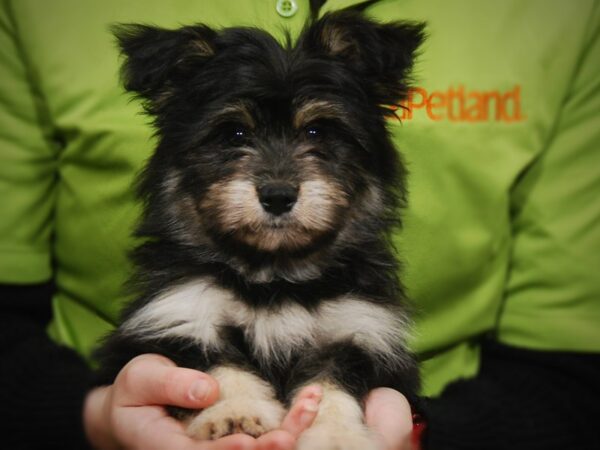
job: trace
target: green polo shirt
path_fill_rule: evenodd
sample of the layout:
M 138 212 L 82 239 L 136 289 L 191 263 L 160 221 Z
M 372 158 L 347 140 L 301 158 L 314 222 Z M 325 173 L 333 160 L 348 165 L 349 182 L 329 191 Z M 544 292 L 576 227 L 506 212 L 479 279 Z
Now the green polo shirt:
M 397 120 L 389 121 L 390 131 L 409 168 L 410 205 L 404 213 L 405 228 L 395 239 L 405 267 L 402 276 L 417 309 L 413 346 L 423 359 L 424 393 L 436 394 L 450 381 L 477 373 L 479 337 L 491 333 L 504 343 L 535 349 L 600 352 L 600 79 L 599 4 L 593 1 L 488 1 L 382 0 L 368 5 L 367 14 L 381 20 L 426 20 L 429 34 L 414 71 L 415 86 Z M 53 299 L 54 319 L 49 331 L 54 339 L 88 356 L 97 339 L 112 328 L 125 299 L 121 286 L 131 270 L 125 254 L 134 245 L 130 235 L 139 211 L 130 185 L 153 148 L 152 131 L 138 101 L 132 101 L 119 84 L 119 56 L 108 26 L 115 23 L 140 22 L 170 27 L 199 22 L 218 27 L 237 25 L 259 26 L 280 37 L 286 29 L 296 36 L 309 16 L 308 0 L 237 1 L 81 0 L 1 1 L 0 24 L 0 283 L 34 283 L 54 278 L 58 289 Z M 345 0 L 328 0 L 323 12 L 361 2 Z

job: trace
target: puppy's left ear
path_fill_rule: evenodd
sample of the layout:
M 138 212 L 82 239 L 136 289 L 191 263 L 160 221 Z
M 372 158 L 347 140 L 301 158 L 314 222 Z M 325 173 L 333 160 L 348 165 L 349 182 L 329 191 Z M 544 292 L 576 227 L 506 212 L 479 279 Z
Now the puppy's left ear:
M 331 57 L 343 63 L 372 85 L 375 100 L 381 105 L 396 105 L 406 97 L 410 82 L 410 74 L 417 50 L 425 38 L 425 23 L 406 22 L 379 23 L 364 17 L 361 13 L 353 11 L 343 11 L 329 14 L 315 22 L 307 29 L 301 39 L 304 46 L 310 51 Z

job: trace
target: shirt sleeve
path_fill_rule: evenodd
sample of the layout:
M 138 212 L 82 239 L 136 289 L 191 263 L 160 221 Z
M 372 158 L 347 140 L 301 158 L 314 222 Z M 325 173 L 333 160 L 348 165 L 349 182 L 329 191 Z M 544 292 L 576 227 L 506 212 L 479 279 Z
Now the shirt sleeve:
M 56 163 L 58 144 L 53 141 L 51 122 L 44 105 L 44 100 L 35 86 L 35 75 L 28 70 L 26 59 L 20 48 L 18 30 L 13 19 L 9 1 L 1 1 L 0 6 L 0 200 L 0 283 L 33 283 L 47 281 L 51 276 L 50 240 L 52 232 L 52 214 L 55 194 Z
M 482 345 L 480 370 L 476 378 L 457 381 L 449 385 L 439 398 L 426 399 L 424 409 L 427 425 L 423 437 L 422 450 L 546 450 L 571 449 L 586 450 L 600 448 L 600 431 L 596 425 L 600 415 L 600 406 L 597 401 L 600 390 L 600 354 L 529 350 L 486 341 Z
M 50 340 L 45 331 L 51 312 L 50 301 L 53 289 L 50 283 L 22 285 L 0 285 L 0 350 L 2 363 L 0 367 L 0 416 L 4 420 L 3 448 L 18 449 L 86 449 L 90 448 L 85 436 L 82 417 L 83 406 L 86 394 L 92 385 L 92 372 L 80 356 L 70 349 L 58 345 Z

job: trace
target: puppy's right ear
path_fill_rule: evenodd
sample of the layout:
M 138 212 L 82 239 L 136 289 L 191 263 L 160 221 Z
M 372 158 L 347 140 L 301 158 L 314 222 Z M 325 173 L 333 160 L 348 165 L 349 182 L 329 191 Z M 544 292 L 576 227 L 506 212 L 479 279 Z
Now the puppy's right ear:
M 175 85 L 189 75 L 191 67 L 197 67 L 215 54 L 215 46 L 216 32 L 208 27 L 203 25 L 190 26 L 175 30 L 169 30 L 147 25 L 135 24 L 123 24 L 112 27 L 112 31 L 116 37 L 122 53 L 126 58 L 122 68 L 122 79 L 126 90 L 137 93 L 146 100 L 154 101 L 168 94 L 170 86 Z

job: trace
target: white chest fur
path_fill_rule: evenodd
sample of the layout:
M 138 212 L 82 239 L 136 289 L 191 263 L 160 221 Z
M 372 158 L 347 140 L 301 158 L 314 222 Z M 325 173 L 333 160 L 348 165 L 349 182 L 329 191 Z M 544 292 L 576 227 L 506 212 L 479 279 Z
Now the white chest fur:
M 323 303 L 316 311 L 309 311 L 299 304 L 288 302 L 280 307 L 255 309 L 238 300 L 232 291 L 219 287 L 207 279 L 198 279 L 175 288 L 158 296 L 132 315 L 122 326 L 125 332 L 150 338 L 173 337 L 184 337 L 195 341 L 204 348 L 218 350 L 223 344 L 219 336 L 219 329 L 223 326 L 235 326 L 241 328 L 256 357 L 270 359 L 286 359 L 294 349 L 304 346 L 322 346 L 335 341 L 350 339 L 357 345 L 383 357 L 390 354 L 397 345 L 405 341 L 409 328 L 406 318 L 392 313 L 388 308 L 367 302 L 355 297 L 347 296 Z

